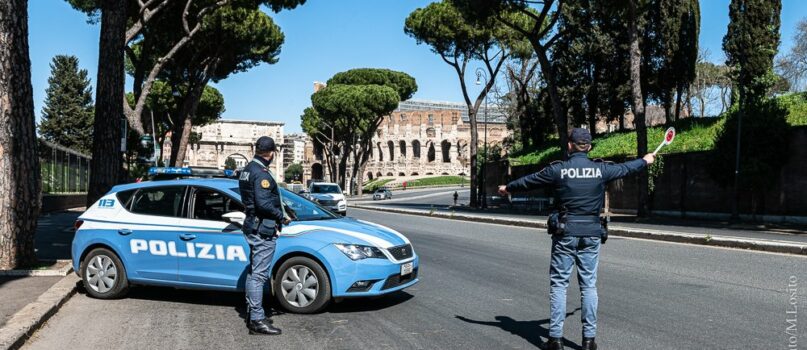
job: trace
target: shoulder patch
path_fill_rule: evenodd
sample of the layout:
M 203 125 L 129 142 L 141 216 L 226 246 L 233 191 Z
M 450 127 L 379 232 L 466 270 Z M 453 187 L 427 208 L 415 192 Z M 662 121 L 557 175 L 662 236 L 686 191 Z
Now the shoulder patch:
M 270 181 L 267 179 L 265 179 L 261 181 L 261 187 L 265 189 L 266 189 L 270 187 Z

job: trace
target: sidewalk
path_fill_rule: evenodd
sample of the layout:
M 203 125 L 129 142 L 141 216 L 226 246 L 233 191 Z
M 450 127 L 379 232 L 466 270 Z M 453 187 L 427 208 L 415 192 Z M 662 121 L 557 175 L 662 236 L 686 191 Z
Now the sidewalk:
M 637 220 L 634 216 L 613 216 L 609 229 L 609 235 L 697 244 L 756 250 L 772 252 L 807 255 L 807 228 L 795 225 L 779 225 L 731 224 L 723 222 L 688 220 L 679 220 L 668 218 L 653 218 Z M 359 209 L 377 210 L 404 214 L 423 215 L 442 218 L 511 225 L 542 228 L 546 227 L 546 216 L 533 215 L 500 208 L 482 210 L 465 207 L 411 203 L 392 203 L 390 204 L 354 204 L 349 206 Z
M 28 271 L 22 270 L 0 271 L 0 310 L 0 349 L 17 348 L 73 294 L 78 279 L 68 265 L 55 263 L 52 267 L 44 267 Z M 76 219 L 84 209 L 49 213 L 39 217 L 35 241 L 35 247 L 38 259 L 44 263 L 49 260 L 70 259 L 70 246 L 73 236 L 73 225 Z M 37 274 L 50 276 L 12 276 L 8 274 Z

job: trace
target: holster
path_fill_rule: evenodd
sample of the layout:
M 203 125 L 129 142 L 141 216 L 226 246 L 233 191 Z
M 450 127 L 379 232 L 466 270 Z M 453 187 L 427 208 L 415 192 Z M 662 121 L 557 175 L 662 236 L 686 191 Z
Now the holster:
M 555 235 L 562 236 L 566 233 L 566 223 L 567 217 L 565 212 L 553 212 L 548 216 L 547 223 L 547 234 L 555 236 Z
M 600 216 L 600 221 L 602 228 L 601 243 L 604 243 L 603 244 L 607 241 L 608 237 L 608 224 L 610 220 L 610 218 L 606 216 Z

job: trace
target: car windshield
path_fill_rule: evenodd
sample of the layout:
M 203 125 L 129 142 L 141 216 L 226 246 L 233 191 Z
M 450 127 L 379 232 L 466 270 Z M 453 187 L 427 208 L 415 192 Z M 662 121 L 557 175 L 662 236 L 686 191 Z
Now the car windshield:
M 375 192 L 377 193 L 384 193 L 385 191 L 386 190 L 382 190 L 380 189 Z
M 284 208 L 288 214 L 295 217 L 295 221 L 325 220 L 338 218 L 338 216 L 317 204 L 287 190 L 281 188 Z M 240 191 L 238 187 L 229 189 L 238 194 L 240 199 Z
M 311 193 L 320 193 L 324 194 L 335 193 L 337 194 L 341 192 L 338 186 L 336 185 L 313 185 L 311 191 Z

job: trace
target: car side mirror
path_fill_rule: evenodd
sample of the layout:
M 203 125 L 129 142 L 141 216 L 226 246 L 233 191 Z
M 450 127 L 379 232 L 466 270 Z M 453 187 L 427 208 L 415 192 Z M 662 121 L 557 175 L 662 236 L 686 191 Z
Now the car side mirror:
M 240 227 L 244 225 L 243 224 L 245 219 L 245 213 L 238 211 L 234 211 L 222 215 L 222 218 L 225 222 L 237 225 Z

